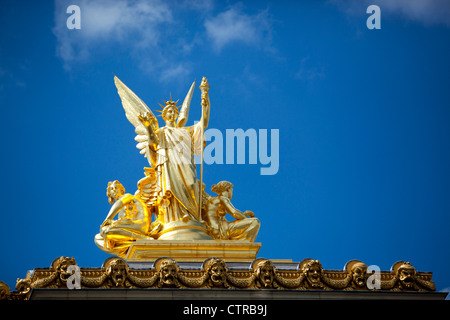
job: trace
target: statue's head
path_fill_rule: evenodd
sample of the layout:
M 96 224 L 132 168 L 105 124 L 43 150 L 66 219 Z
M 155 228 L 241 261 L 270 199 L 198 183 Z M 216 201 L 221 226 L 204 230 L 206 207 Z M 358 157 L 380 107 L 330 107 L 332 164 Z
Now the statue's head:
M 110 182 L 108 182 L 107 189 L 107 195 L 109 203 L 112 204 L 121 196 L 125 194 L 125 189 L 123 185 L 117 180 Z
M 398 278 L 402 286 L 407 289 L 413 289 L 414 287 L 415 280 L 416 276 L 416 271 L 414 267 L 410 263 L 410 262 L 399 261 L 393 265 L 392 270 Z
M 171 96 L 169 101 L 165 101 L 163 100 L 165 104 L 165 106 L 159 105 L 164 108 L 163 109 L 163 110 L 159 112 L 163 113 L 161 115 L 164 120 L 166 123 L 170 122 L 174 123 L 177 119 L 179 112 L 177 105 L 178 100 L 173 102 Z
M 127 263 L 123 260 L 119 258 L 115 257 L 112 257 L 107 259 L 104 264 L 105 271 L 106 275 L 110 278 L 114 286 L 119 287 L 123 287 L 127 278 L 128 274 L 128 267 Z
M 352 275 L 352 283 L 358 288 L 364 288 L 366 284 L 367 276 L 367 270 L 368 268 L 366 264 L 358 260 L 352 260 L 346 263 L 345 270 Z
M 233 193 L 233 185 L 231 182 L 225 181 L 221 181 L 215 185 L 212 186 L 211 189 L 214 192 L 219 195 L 221 195 L 227 197 L 228 199 L 232 199 Z

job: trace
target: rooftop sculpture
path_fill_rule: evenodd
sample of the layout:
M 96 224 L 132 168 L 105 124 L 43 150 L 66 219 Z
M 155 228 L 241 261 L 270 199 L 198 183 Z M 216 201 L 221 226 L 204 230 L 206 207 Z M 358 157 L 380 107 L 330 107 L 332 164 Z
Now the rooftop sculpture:
M 191 86 L 180 108 L 171 98 L 162 105 L 161 115 L 166 125 L 160 127 L 157 119 L 149 107 L 118 78 L 113 77 L 127 118 L 135 128 L 137 147 L 148 160 L 150 167 L 144 167 L 145 176 L 137 184 L 137 190 L 134 194 L 126 193 L 123 185 L 117 180 L 108 182 L 107 195 L 112 207 L 100 227 L 100 231 L 95 237 L 95 242 L 101 250 L 128 259 L 143 259 L 142 252 L 149 258 L 148 254 L 155 250 L 156 241 L 177 241 L 177 247 L 169 248 L 170 255 L 177 258 L 176 249 L 187 250 L 186 245 L 180 249 L 180 241 L 188 243 L 188 247 L 192 249 L 192 241 L 209 241 L 209 248 L 214 247 L 220 251 L 226 246 L 231 249 L 229 241 L 254 242 L 261 224 L 252 211 L 242 212 L 232 205 L 233 184 L 223 180 L 211 187 L 216 196 L 207 195 L 203 181 L 203 160 L 198 176 L 194 155 L 201 157 L 205 146 L 204 132 L 208 125 L 210 114 L 209 84 L 205 77 L 200 84 L 202 115 L 200 121 L 192 126 L 186 126 L 195 85 L 195 81 Z M 130 246 L 140 245 L 140 256 L 130 256 Z M 253 246 L 247 258 L 254 259 L 260 246 Z M 225 217 L 228 213 L 236 221 L 228 221 Z
M 165 126 L 159 127 L 157 119 L 149 108 L 127 87 L 115 76 L 115 82 L 127 118 L 135 127 L 137 146 L 149 162 L 150 167 L 144 167 L 144 177 L 137 182 L 137 189 L 133 194 L 127 193 L 124 186 L 116 179 L 107 183 L 107 196 L 111 207 L 100 227 L 99 233 L 95 237 L 95 242 L 100 249 L 112 255 L 106 260 L 101 268 L 80 268 L 74 258 L 62 256 L 54 260 L 49 268 L 37 268 L 27 273 L 26 278 L 17 280 L 15 291 L 11 291 L 7 284 L 0 281 L 0 300 L 22 300 L 33 299 L 33 291 L 38 297 L 61 298 L 64 293 L 69 298 L 70 294 L 63 290 L 52 291 L 52 289 L 83 289 L 84 294 L 102 298 L 126 297 L 126 291 L 103 291 L 90 289 L 164 289 L 137 291 L 136 296 L 147 299 L 161 298 L 162 291 L 184 289 L 217 289 L 222 297 L 235 298 L 234 293 L 238 291 L 248 299 L 257 290 L 268 292 L 270 297 L 280 299 L 286 298 L 301 299 L 320 298 L 313 292 L 330 293 L 329 298 L 418 298 L 443 299 L 447 294 L 435 293 L 436 287 L 431 272 L 419 272 L 410 262 L 402 261 L 395 262 L 390 271 L 380 271 L 373 273 L 371 267 L 359 260 L 352 260 L 346 263 L 343 270 L 325 270 L 319 260 L 307 258 L 298 263 L 291 260 L 256 258 L 261 244 L 255 242 L 261 223 L 252 211 L 241 211 L 234 207 L 232 201 L 234 185 L 230 182 L 222 180 L 211 187 L 212 195 L 206 194 L 202 166 L 198 175 L 193 155 L 202 155 L 205 144 L 204 131 L 208 124 L 210 112 L 209 86 L 205 77 L 200 84 L 202 113 L 199 123 L 186 127 L 195 81 L 191 87 L 180 109 L 172 98 L 165 102 L 161 111 Z M 201 292 L 197 290 L 194 297 L 209 297 Z M 357 292 L 358 296 L 346 294 L 350 291 Z M 399 296 L 391 291 L 401 291 Z M 229 221 L 227 215 L 234 219 Z

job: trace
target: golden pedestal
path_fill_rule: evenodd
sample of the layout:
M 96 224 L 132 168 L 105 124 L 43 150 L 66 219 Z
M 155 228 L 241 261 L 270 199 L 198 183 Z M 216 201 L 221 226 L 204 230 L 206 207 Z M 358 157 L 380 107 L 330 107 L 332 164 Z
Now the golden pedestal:
M 221 259 L 227 262 L 250 262 L 256 259 L 257 254 L 262 244 L 247 241 L 215 240 L 197 240 L 193 241 L 185 240 L 137 240 L 131 244 L 124 259 L 129 262 L 139 261 L 140 262 L 151 262 L 163 257 L 171 258 L 177 261 L 183 261 L 202 262 L 209 258 L 214 257 Z

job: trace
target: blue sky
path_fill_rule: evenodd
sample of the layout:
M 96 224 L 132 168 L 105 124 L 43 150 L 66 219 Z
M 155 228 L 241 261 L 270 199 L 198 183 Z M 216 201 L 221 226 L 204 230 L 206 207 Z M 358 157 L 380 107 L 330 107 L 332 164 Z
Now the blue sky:
M 0 17 L 0 132 L 3 139 L 1 165 L 0 279 L 14 289 L 16 278 L 24 278 L 28 269 L 48 267 L 57 256 L 73 256 L 81 267 L 100 267 L 108 255 L 97 248 L 92 240 L 109 209 L 106 194 L 106 183 L 116 179 L 122 182 L 128 192 L 133 193 L 147 163 L 135 147 L 134 128 L 125 117 L 113 80 L 114 73 L 153 109 L 160 109 L 157 103 L 170 96 L 183 100 L 193 80 L 198 84 L 192 100 L 189 124 L 200 118 L 200 80 L 205 75 L 210 82 L 211 116 L 209 127 L 219 129 L 279 129 L 279 169 L 276 175 L 260 175 L 261 164 L 214 164 L 203 167 L 207 189 L 222 179 L 230 181 L 235 185 L 233 203 L 240 210 L 253 210 L 262 223 L 257 240 L 263 244 L 258 256 L 273 259 L 319 259 L 325 269 L 342 269 L 348 260 L 358 259 L 387 271 L 398 260 L 410 261 L 419 271 L 432 271 L 438 290 L 450 287 L 450 89 L 450 5 L 441 1 L 159 1 L 71 1 L 1 1 Z M 366 7 L 375 3 L 381 8 L 381 30 L 368 30 Z M 81 30 L 68 30 L 66 8 L 73 3 L 81 8 Z

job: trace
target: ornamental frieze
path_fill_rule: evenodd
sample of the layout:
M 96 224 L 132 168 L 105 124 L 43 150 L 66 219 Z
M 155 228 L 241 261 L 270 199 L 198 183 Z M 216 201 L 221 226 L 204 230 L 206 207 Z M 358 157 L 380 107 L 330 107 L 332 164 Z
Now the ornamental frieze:
M 0 282 L 0 300 L 28 300 L 33 289 L 50 288 L 71 288 L 75 289 L 104 288 L 125 288 L 131 290 L 135 288 L 161 289 L 168 288 L 181 288 L 245 290 L 251 289 L 262 290 L 360 290 L 373 291 L 377 290 L 388 291 L 436 291 L 431 272 L 419 272 L 409 262 L 401 261 L 394 263 L 390 271 L 381 271 L 377 274 L 369 273 L 367 264 L 358 260 L 351 260 L 345 266 L 344 270 L 324 270 L 319 260 L 305 259 L 289 270 L 277 268 L 273 262 L 267 259 L 260 258 L 253 261 L 249 268 L 231 269 L 225 261 L 217 258 L 211 258 L 204 261 L 200 269 L 186 268 L 181 268 L 177 262 L 170 258 L 161 258 L 156 260 L 150 269 L 131 269 L 126 261 L 117 257 L 111 257 L 105 260 L 101 268 L 88 268 L 78 267 L 74 258 L 64 257 L 59 257 L 54 260 L 49 268 L 36 268 L 27 274 L 26 278 L 17 280 L 15 291 L 11 291 L 6 283 Z

